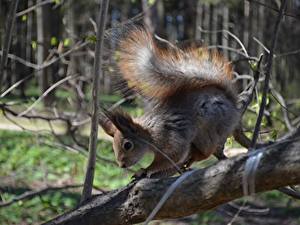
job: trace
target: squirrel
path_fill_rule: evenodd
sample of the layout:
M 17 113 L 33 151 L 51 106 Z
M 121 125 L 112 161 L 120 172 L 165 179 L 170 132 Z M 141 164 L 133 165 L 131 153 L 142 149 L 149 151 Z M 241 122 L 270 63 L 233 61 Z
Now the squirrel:
M 113 137 L 113 147 L 118 165 L 124 169 L 137 163 L 147 151 L 154 152 L 154 160 L 146 169 L 142 169 L 135 174 L 136 178 L 146 177 L 151 178 L 158 178 L 170 176 L 183 169 L 188 168 L 193 162 L 203 160 L 216 153 L 219 149 L 223 149 L 224 143 L 238 125 L 240 120 L 240 113 L 237 107 L 237 96 L 232 81 L 232 65 L 216 51 L 210 51 L 205 48 L 191 47 L 184 49 L 175 46 L 163 48 L 146 28 L 142 26 L 131 26 L 118 41 L 118 54 L 119 58 L 118 65 L 122 77 L 127 83 L 129 89 L 135 91 L 148 101 L 149 105 L 141 117 L 133 118 L 127 113 L 120 109 L 104 110 L 99 123 L 107 134 Z

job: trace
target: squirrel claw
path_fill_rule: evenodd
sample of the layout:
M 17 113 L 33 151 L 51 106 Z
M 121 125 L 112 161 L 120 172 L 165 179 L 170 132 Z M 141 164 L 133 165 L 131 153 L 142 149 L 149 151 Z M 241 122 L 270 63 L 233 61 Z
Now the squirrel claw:
M 135 173 L 132 177 L 133 181 L 136 181 L 147 177 L 147 171 L 146 170 L 142 168 L 143 169 L 141 169 Z

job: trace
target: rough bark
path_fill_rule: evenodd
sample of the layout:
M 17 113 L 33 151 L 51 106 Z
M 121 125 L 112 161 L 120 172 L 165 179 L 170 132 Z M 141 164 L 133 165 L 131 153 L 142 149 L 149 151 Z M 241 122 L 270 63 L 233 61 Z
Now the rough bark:
M 164 179 L 143 179 L 136 183 L 132 183 L 125 187 L 108 193 L 104 195 L 96 196 L 84 205 L 78 208 L 64 214 L 44 224 L 47 225 L 67 224 L 112 225 L 122 225 L 138 223 L 144 221 L 169 187 L 176 179 L 176 177 Z M 196 171 L 193 176 L 189 177 L 178 187 L 155 217 L 155 219 L 177 218 L 190 215 L 199 212 L 209 210 L 217 206 L 241 197 L 243 197 L 242 182 L 245 164 L 250 155 L 242 155 L 237 157 L 221 161 L 210 167 Z M 260 150 L 263 154 L 257 170 L 255 182 L 256 186 L 256 192 L 262 192 L 300 183 L 300 156 L 299 152 L 300 148 L 299 129 L 292 137 Z

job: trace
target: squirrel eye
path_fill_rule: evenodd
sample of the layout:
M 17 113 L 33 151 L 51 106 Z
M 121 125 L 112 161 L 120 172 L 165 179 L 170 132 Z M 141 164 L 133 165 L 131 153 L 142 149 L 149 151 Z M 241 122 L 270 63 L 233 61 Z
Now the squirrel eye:
M 134 146 L 134 145 L 131 141 L 127 140 L 124 140 L 123 145 L 122 143 L 122 148 L 127 151 L 132 150 Z

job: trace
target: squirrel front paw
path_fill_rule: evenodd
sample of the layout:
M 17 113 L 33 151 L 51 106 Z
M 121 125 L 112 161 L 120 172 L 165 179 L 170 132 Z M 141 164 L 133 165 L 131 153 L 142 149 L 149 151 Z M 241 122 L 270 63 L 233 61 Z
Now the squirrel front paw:
M 135 173 L 132 177 L 133 181 L 136 181 L 147 177 L 147 173 L 146 169 L 142 168 L 140 170 Z

